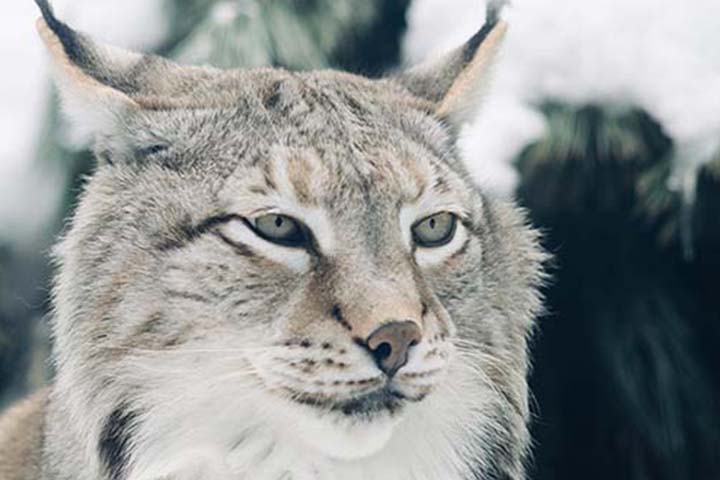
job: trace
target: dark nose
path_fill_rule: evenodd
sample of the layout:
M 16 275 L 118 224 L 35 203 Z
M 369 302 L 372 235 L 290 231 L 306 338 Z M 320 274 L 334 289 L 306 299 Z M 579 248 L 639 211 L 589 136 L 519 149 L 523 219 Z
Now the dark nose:
M 407 363 L 410 348 L 418 344 L 422 338 L 422 333 L 418 325 L 412 321 L 393 321 L 380 327 L 369 336 L 366 342 L 366 348 L 368 348 L 380 369 L 390 377 L 394 376 L 397 371 Z

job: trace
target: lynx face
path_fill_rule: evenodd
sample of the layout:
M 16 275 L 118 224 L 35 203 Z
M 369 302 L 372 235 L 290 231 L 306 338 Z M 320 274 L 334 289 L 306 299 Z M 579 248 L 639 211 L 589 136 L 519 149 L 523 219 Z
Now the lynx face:
M 456 329 L 440 297 L 475 269 L 483 246 L 473 230 L 481 227 L 479 195 L 425 146 L 408 142 L 402 126 L 387 125 L 373 134 L 366 145 L 312 147 L 297 139 L 280 123 L 275 124 L 286 145 L 271 145 L 259 152 L 257 165 L 241 165 L 217 190 L 217 210 L 222 213 L 204 222 L 214 225 L 187 245 L 174 250 L 162 267 L 162 303 L 180 307 L 174 319 L 179 328 L 201 338 L 181 338 L 170 347 L 178 352 L 188 348 L 236 350 L 243 361 L 226 372 L 248 369 L 247 380 L 270 401 L 278 400 L 293 418 L 302 418 L 301 438 L 333 456 L 361 458 L 383 447 L 408 405 L 424 400 L 443 379 L 454 350 L 451 338 Z M 209 307 L 223 333 L 221 338 L 197 319 Z M 324 125 L 317 137 L 343 134 Z M 426 240 L 437 232 L 435 243 Z
M 536 237 L 513 207 L 484 197 L 470 180 L 453 146 L 458 130 L 471 111 L 490 57 L 504 29 L 493 10 L 482 30 L 467 45 L 443 59 L 381 81 L 335 72 L 292 73 L 280 70 L 227 71 L 177 66 L 158 58 L 123 52 L 94 44 L 54 18 L 44 2 L 40 30 L 58 66 L 60 83 L 68 111 L 91 133 L 100 165 L 85 190 L 70 230 L 57 251 L 61 267 L 56 289 L 55 350 L 58 368 L 49 415 L 49 458 L 67 445 L 90 472 L 83 477 L 52 460 L 58 478 L 300 478 L 520 478 L 527 439 L 526 340 L 539 305 L 537 287 L 542 277 Z

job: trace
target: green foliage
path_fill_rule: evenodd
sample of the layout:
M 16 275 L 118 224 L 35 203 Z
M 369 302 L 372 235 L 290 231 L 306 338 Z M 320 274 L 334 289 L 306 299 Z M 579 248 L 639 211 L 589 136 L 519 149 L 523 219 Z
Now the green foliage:
M 16 274 L 17 269 L 15 267 L 16 259 L 15 252 L 9 246 L 0 244 L 0 410 L 15 395 L 24 389 L 25 385 L 24 369 L 28 359 L 28 346 L 30 342 L 30 324 L 18 315 L 17 301 L 13 296 L 17 290 L 13 284 L 23 281 Z
M 608 478 L 670 480 L 719 478 L 720 424 L 718 417 L 720 377 L 715 366 L 720 363 L 717 345 L 720 340 L 720 303 L 717 298 L 718 268 L 708 269 L 708 262 L 689 262 L 680 233 L 686 209 L 681 194 L 668 188 L 675 154 L 672 143 L 655 120 L 642 110 L 594 105 L 577 106 L 555 102 L 542 105 L 549 125 L 545 136 L 525 149 L 516 161 L 521 175 L 518 195 L 534 222 L 545 231 L 544 245 L 555 254 L 557 269 L 547 295 L 549 315 L 543 320 L 533 349 L 536 368 L 531 379 L 539 416 L 534 435 L 538 445 L 535 478 L 603 480 Z M 714 163 L 701 169 L 695 207 L 695 239 L 712 239 L 719 223 L 717 167 Z
M 529 146 L 518 156 L 517 165 L 523 177 L 521 195 L 530 198 L 537 213 L 558 214 L 558 209 L 569 215 L 582 215 L 589 210 L 606 212 L 624 211 L 630 206 L 640 214 L 657 217 L 672 208 L 673 200 L 666 184 L 670 173 L 673 145 L 671 140 L 657 123 L 644 110 L 596 105 L 575 106 L 556 102 L 546 102 L 540 109 L 547 119 L 547 135 Z
M 308 0 L 292 1 L 270 0 L 211 1 L 205 0 L 177 0 L 169 2 L 168 7 L 178 27 L 172 36 L 173 40 L 167 52 L 170 56 L 186 63 L 201 64 L 210 64 L 221 67 L 239 67 L 281 66 L 293 69 L 311 69 L 328 67 L 332 63 L 333 55 L 340 45 L 371 25 L 379 11 L 380 0 L 368 0 L 360 2 L 349 0 Z
M 701 167 L 697 179 L 694 204 L 692 212 L 692 226 L 695 251 L 697 261 L 716 268 L 720 267 L 720 151 L 713 160 Z M 717 285 L 720 285 L 720 271 L 716 275 Z

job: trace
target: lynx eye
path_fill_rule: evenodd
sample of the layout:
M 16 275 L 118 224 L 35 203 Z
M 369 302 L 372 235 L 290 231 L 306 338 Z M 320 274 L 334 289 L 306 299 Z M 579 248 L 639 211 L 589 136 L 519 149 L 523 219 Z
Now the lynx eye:
M 412 234 L 416 245 L 426 248 L 440 247 L 449 243 L 453 238 L 456 231 L 457 222 L 457 218 L 454 214 L 447 212 L 441 212 L 425 218 L 416 223 L 412 228 Z
M 298 221 L 286 215 L 274 214 L 267 214 L 250 221 L 252 228 L 259 236 L 271 242 L 287 246 L 295 247 L 304 245 L 307 241 L 306 228 Z

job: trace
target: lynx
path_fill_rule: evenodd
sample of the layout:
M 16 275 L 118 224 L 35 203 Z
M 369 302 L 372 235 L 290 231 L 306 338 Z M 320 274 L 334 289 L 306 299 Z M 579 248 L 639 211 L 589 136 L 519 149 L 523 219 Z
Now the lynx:
M 483 194 L 470 177 L 455 145 L 462 125 L 473 118 L 506 27 L 497 2 L 490 5 L 485 25 L 463 46 L 437 59 L 377 80 L 335 71 L 290 72 L 281 69 L 227 70 L 188 66 L 99 44 L 57 19 L 47 1 L 37 0 L 43 15 L 37 27 L 52 57 L 65 111 L 92 138 L 97 167 L 86 185 L 68 229 L 54 253 L 57 264 L 52 325 L 56 374 L 50 387 L 8 411 L 0 422 L 0 477 L 4 480 L 184 480 L 194 479 L 341 480 L 522 479 L 528 447 L 527 347 L 539 310 L 544 257 L 536 234 L 516 207 Z

